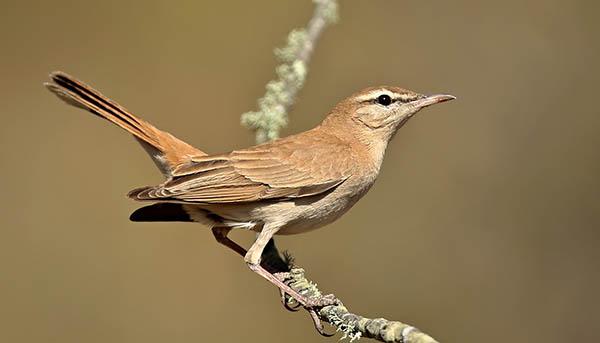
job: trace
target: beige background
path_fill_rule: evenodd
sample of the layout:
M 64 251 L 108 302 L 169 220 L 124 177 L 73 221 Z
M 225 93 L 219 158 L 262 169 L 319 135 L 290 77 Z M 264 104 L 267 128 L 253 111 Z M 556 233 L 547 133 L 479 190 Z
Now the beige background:
M 285 133 L 299 132 L 317 124 L 336 101 L 365 86 L 391 83 L 425 93 L 450 92 L 460 100 L 428 109 L 402 129 L 391 145 L 380 178 L 369 194 L 345 217 L 324 229 L 303 235 L 279 238 L 280 247 L 291 250 L 324 291 L 334 291 L 353 311 L 370 316 L 383 316 L 410 322 L 445 342 L 539 342 L 598 341 L 600 204 L 600 148 L 598 6 L 594 1 L 529 0 L 525 1 L 342 1 L 341 22 L 326 32 L 317 49 L 307 83 Z M 253 135 L 239 126 L 239 114 L 254 107 L 276 65 L 271 53 L 292 27 L 303 25 L 312 13 L 311 1 L 5 1 L 1 2 L 0 29 L 2 188 L 0 226 L 0 342 L 336 342 L 316 335 L 306 313 L 288 313 L 280 307 L 275 289 L 246 268 L 241 259 L 216 244 L 207 229 L 199 225 L 130 223 L 127 215 L 138 206 L 123 196 L 130 188 L 160 182 L 159 172 L 128 135 L 85 112 L 64 106 L 41 86 L 48 72 L 59 68 L 87 81 L 153 123 L 212 153 L 252 145 Z M 239 232 L 233 236 L 249 244 L 252 234 Z

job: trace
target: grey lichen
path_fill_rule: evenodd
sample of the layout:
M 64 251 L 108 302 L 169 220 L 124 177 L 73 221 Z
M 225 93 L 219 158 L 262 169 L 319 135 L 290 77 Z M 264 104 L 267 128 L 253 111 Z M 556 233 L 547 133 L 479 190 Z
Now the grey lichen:
M 258 100 L 258 110 L 244 113 L 241 118 L 242 124 L 255 131 L 256 141 L 260 143 L 278 138 L 280 130 L 288 124 L 287 115 L 296 98 L 298 91 L 303 87 L 307 72 L 307 65 L 313 52 L 314 46 L 324 28 L 328 25 L 337 21 L 338 15 L 338 6 L 336 0 L 313 0 L 316 5 L 313 16 L 306 28 L 293 30 L 288 36 L 285 47 L 275 49 L 274 53 L 277 59 L 281 64 L 276 67 L 276 79 L 268 82 L 264 96 Z
M 359 339 L 362 335 L 362 333 L 354 323 L 346 323 L 343 317 L 340 317 L 336 311 L 329 311 L 328 314 L 324 314 L 328 319 L 331 325 L 337 328 L 336 331 L 339 331 L 343 333 L 343 336 L 339 339 L 342 340 L 348 338 L 352 342 Z
M 285 46 L 280 48 L 275 48 L 274 52 L 277 59 L 285 63 L 290 63 L 294 61 L 297 57 L 304 46 L 308 37 L 305 29 L 293 29 L 289 34 L 287 38 L 287 42 Z

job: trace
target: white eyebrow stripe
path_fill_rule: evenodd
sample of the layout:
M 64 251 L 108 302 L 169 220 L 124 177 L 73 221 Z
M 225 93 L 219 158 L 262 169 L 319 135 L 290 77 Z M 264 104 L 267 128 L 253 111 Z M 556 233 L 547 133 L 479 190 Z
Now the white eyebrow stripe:
M 402 94 L 398 94 L 398 96 L 397 98 L 402 100 L 405 101 L 411 101 L 419 97 L 413 94 L 408 94 L 404 93 Z
M 357 98 L 358 101 L 361 102 L 370 100 L 374 99 L 378 96 L 383 95 L 387 95 L 394 99 L 398 97 L 400 95 L 386 90 L 380 89 L 377 90 L 374 90 L 368 93 Z
M 397 93 L 384 89 L 377 89 L 379 90 L 374 90 L 357 98 L 358 102 L 364 102 L 373 100 L 382 95 L 387 95 L 391 97 L 395 101 L 399 101 L 406 102 L 414 100 L 418 97 L 414 94 L 402 93 Z

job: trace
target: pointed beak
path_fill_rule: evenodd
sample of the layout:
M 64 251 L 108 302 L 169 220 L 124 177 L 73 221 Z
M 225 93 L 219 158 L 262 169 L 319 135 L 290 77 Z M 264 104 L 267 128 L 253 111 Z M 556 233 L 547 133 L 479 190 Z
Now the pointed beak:
M 410 102 L 412 103 L 410 104 L 416 108 L 420 109 L 436 104 L 456 99 L 456 97 L 451 95 L 448 95 L 441 94 L 437 95 L 425 96 L 424 97 L 417 100 Z

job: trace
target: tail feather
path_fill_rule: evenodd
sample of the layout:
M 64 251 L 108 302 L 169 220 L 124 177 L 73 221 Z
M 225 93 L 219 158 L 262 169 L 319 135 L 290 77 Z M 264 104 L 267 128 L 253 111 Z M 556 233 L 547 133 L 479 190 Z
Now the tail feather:
M 46 87 L 64 101 L 70 105 L 84 109 L 111 122 L 132 134 L 142 145 L 165 175 L 169 176 L 174 168 L 189 161 L 191 156 L 205 155 L 205 153 L 178 139 L 169 133 L 161 131 L 149 123 L 137 117 L 123 107 L 103 95 L 91 87 L 63 72 L 55 72 L 50 75 L 53 83 L 45 83 Z
M 182 205 L 169 203 L 159 203 L 140 208 L 133 212 L 130 217 L 130 220 L 136 222 L 189 222 L 193 221 L 189 214 L 184 209 Z

